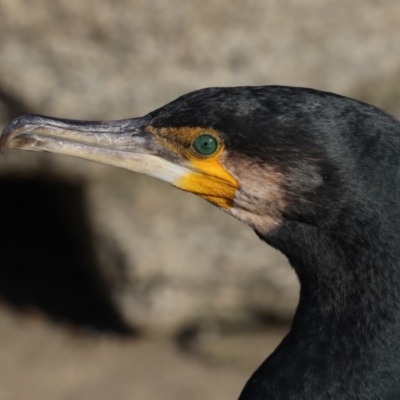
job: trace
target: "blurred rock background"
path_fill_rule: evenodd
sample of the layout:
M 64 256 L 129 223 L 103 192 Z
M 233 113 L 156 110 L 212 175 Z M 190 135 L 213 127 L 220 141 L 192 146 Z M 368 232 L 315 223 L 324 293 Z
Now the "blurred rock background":
M 8 151 L 0 158 L 0 205 L 2 209 L 0 288 L 1 308 L 0 399 L 37 399 L 108 398 L 132 399 L 132 390 L 141 398 L 235 399 L 246 378 L 286 330 L 271 322 L 288 323 L 296 305 L 299 289 L 294 275 L 283 256 L 259 242 L 251 230 L 203 201 L 157 181 L 112 168 L 53 155 Z M 29 112 L 76 119 L 116 119 L 142 115 L 191 90 L 209 86 L 281 84 L 312 87 L 335 92 L 370 102 L 400 117 L 400 6 L 397 0 L 334 0 L 322 1 L 266 0 L 206 0 L 200 2 L 123 0 L 31 0 L 0 0 L 0 129 L 14 116 Z M 115 335 L 136 332 L 149 336 L 176 337 L 183 346 L 195 336 L 197 353 L 211 360 L 242 360 L 238 370 L 229 361 L 211 372 L 175 354 L 168 345 L 142 346 L 136 342 L 101 339 L 75 339 L 69 334 L 71 327 Z M 264 324 L 264 341 L 251 335 L 247 341 L 220 344 L 221 332 L 228 336 Z M 149 376 L 177 376 L 171 380 L 156 379 L 161 383 L 155 388 L 145 380 Z M 138 372 L 137 361 L 154 357 L 154 361 Z M 41 373 L 31 377 L 32 363 L 26 362 L 28 353 Z M 170 369 L 187 373 L 184 385 L 178 375 Z M 160 363 L 152 351 L 162 354 Z M 59 384 L 49 385 L 49 376 Z M 49 342 L 50 351 L 40 349 Z M 55 363 L 57 353 L 64 362 Z M 107 387 L 98 383 L 106 378 Z

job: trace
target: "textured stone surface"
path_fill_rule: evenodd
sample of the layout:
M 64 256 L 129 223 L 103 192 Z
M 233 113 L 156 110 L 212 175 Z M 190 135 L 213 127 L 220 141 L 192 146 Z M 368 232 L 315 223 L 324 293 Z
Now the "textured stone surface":
M 246 336 L 238 337 L 234 335 L 228 337 L 214 349 L 213 362 L 186 354 L 182 355 L 178 348 L 170 341 L 162 340 L 140 340 L 103 336 L 95 337 L 84 335 L 73 336 L 67 330 L 63 330 L 47 321 L 23 318 L 0 308 L 0 399 L 5 400 L 82 400 L 130 400 L 135 399 L 162 400 L 229 400 L 237 398 L 246 380 L 254 369 L 263 359 L 266 353 L 272 351 L 286 330 L 281 328 Z
M 93 119 L 115 119 L 143 114 L 188 91 L 207 86 L 278 84 L 306 86 L 357 96 L 379 103 L 395 112 L 399 97 L 400 33 L 400 9 L 397 1 L 325 1 L 220 1 L 206 0 L 200 3 L 166 0 L 154 2 L 136 0 L 96 1 L 0 0 L 0 123 L 20 113 L 33 112 L 63 117 Z M 85 162 L 60 157 L 9 151 L 0 161 L 0 175 L 48 176 L 52 179 L 66 179 L 84 183 L 85 202 L 99 268 L 107 281 L 113 298 L 124 316 L 133 325 L 160 332 L 175 332 L 185 326 L 210 318 L 242 321 L 245 316 L 266 314 L 288 319 L 295 308 L 298 288 L 296 279 L 283 257 L 261 243 L 249 229 L 200 200 L 154 181 L 125 172 Z M 380 84 L 384 79 L 387 91 L 379 97 Z

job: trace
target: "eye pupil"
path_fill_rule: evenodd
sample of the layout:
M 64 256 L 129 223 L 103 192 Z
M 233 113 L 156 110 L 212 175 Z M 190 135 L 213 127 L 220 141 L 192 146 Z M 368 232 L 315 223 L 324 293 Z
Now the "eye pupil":
M 215 137 L 211 135 L 205 134 L 199 136 L 194 140 L 193 144 L 193 148 L 198 154 L 203 155 L 211 155 L 217 151 L 218 147 L 218 143 Z

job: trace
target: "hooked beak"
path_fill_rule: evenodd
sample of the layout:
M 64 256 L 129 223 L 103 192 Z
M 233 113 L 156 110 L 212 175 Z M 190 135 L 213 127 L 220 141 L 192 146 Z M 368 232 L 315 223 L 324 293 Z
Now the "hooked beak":
M 6 126 L 0 137 L 0 149 L 10 148 L 34 151 L 44 151 L 76 157 L 118 167 L 145 174 L 172 183 L 181 177 L 188 169 L 171 162 L 160 156 L 160 148 L 154 140 L 154 136 L 146 129 L 150 121 L 150 116 L 114 121 L 84 121 L 60 119 L 36 115 L 25 115 L 15 119 Z

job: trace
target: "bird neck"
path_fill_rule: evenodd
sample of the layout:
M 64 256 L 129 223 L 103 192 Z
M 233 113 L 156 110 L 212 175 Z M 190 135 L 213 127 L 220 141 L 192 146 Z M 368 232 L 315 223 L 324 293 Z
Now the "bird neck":
M 400 244 L 389 223 L 380 225 L 378 219 L 375 224 L 357 232 L 344 226 L 339 235 L 332 234 L 338 230 L 325 231 L 319 227 L 294 221 L 286 221 L 274 232 L 267 235 L 258 234 L 261 238 L 284 253 L 297 273 L 301 286 L 299 304 L 293 320 L 291 331 L 277 349 L 254 374 L 245 387 L 240 400 L 253 400 L 264 399 L 266 395 L 281 393 L 282 399 L 291 398 L 307 399 L 312 398 L 356 398 L 360 399 L 381 398 L 400 398 L 400 384 L 398 378 L 400 374 Z M 308 390 L 314 397 L 300 396 Z
M 330 231 L 325 231 L 319 227 L 293 221 L 285 221 L 279 229 L 265 240 L 284 253 L 298 276 L 301 288 L 299 304 L 294 322 L 301 320 L 311 314 L 315 317 L 326 318 L 335 316 L 335 320 L 346 318 L 350 315 L 359 320 L 364 316 L 370 316 L 383 310 L 393 309 L 395 317 L 400 317 L 400 242 L 397 236 L 396 228 L 376 220 L 374 224 L 363 228 L 358 231 L 351 227 L 342 226 L 341 230 L 334 229 Z

